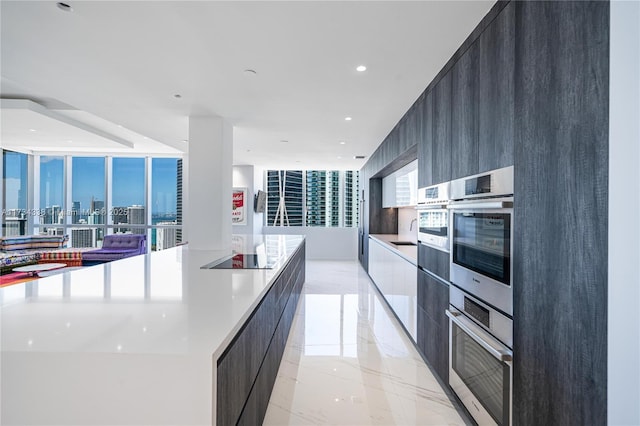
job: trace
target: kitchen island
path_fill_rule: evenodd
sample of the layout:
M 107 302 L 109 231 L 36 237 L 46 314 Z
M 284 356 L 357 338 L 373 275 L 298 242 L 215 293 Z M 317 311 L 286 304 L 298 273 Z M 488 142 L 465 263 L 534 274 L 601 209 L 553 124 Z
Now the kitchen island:
M 73 271 L 0 289 L 1 317 L 1 424 L 176 424 L 185 425 L 226 424 L 231 417 L 240 422 L 255 418 L 266 404 L 275 376 L 304 278 L 304 236 L 235 236 L 235 251 L 250 253 L 263 243 L 272 269 L 200 269 L 204 265 L 230 254 L 224 251 L 189 250 L 188 245 Z

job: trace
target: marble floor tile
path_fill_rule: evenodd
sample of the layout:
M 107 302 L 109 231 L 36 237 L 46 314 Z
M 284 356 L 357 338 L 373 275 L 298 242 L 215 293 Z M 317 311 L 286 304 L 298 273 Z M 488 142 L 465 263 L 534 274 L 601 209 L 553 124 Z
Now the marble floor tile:
M 307 261 L 306 280 L 263 424 L 268 425 L 462 425 L 466 422 L 459 414 L 435 378 L 394 316 L 378 294 L 368 276 L 357 262 Z

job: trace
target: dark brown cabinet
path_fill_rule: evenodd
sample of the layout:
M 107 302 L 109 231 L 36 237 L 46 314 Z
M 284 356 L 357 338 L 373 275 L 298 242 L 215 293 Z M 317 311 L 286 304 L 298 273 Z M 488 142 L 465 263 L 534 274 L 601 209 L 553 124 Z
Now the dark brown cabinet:
M 400 128 L 400 151 L 405 152 L 413 146 L 416 145 L 421 138 L 423 113 L 423 105 L 420 99 L 418 99 L 407 112 L 401 121 Z
M 449 324 L 445 312 L 449 305 L 449 288 L 447 284 L 424 271 L 418 269 L 418 279 L 417 302 L 418 306 L 417 329 L 417 345 L 423 356 L 444 382 L 448 384 L 448 356 Z
M 514 132 L 515 98 L 514 84 L 515 72 L 515 1 L 507 5 L 490 25 L 484 31 L 476 42 L 479 46 L 479 98 L 480 102 L 478 127 L 479 149 L 478 154 L 479 172 L 510 166 L 514 164 Z
M 418 266 L 426 270 L 439 277 L 445 281 L 449 281 L 450 259 L 450 254 L 422 244 L 418 244 Z
M 514 165 L 515 180 L 513 257 L 514 265 L 514 375 L 513 424 L 607 424 L 607 235 L 609 58 L 609 2 L 498 2 L 425 90 L 419 101 L 422 107 L 417 149 L 420 188 L 456 178 Z M 444 314 L 447 283 L 420 270 L 418 293 L 418 347 L 430 364 L 446 379 L 447 324 Z M 444 258 L 419 248 L 419 265 L 446 280 L 447 267 Z
M 514 225 L 514 399 L 513 424 L 607 425 L 607 264 L 609 68 L 609 2 L 516 2 L 516 45 L 516 123 Z
M 263 420 L 289 332 L 305 276 L 305 245 L 304 241 L 285 268 L 218 361 L 217 366 L 217 381 L 216 416 L 217 424 L 225 425 L 238 424 L 261 424 Z
M 426 92 L 420 97 L 419 101 L 422 105 L 421 114 L 422 112 L 422 118 L 420 122 L 421 128 L 417 145 L 418 161 L 418 185 L 420 188 L 429 186 L 433 184 L 433 168 L 432 164 L 433 152 L 433 96 L 431 92 Z
M 433 184 L 437 184 L 451 180 L 451 128 L 452 124 L 451 117 L 451 73 L 447 73 L 437 84 L 433 90 L 433 121 L 432 160 L 431 158 Z
M 479 162 L 478 155 L 478 133 L 479 87 L 478 83 L 479 75 L 479 51 L 477 43 L 473 43 L 469 48 L 460 58 L 450 71 L 452 75 L 451 128 L 451 148 L 452 180 L 478 173 Z

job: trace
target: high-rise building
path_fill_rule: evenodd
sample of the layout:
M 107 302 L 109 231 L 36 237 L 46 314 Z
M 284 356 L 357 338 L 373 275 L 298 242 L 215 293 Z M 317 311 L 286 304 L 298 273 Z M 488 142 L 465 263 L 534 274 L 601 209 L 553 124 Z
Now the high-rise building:
M 90 211 L 88 221 L 88 223 L 93 224 L 104 224 L 105 211 L 104 210 L 104 201 L 96 200 L 92 197 L 90 204 Z
M 123 207 L 113 207 L 111 211 L 112 215 L 112 223 L 115 225 L 124 224 L 128 224 L 128 207 L 121 206 Z M 129 229 L 126 227 L 115 227 L 114 230 L 115 233 L 124 233 Z
M 341 225 L 341 216 L 340 211 L 341 207 L 340 198 L 340 173 L 337 171 L 328 171 L 326 177 L 327 181 L 326 188 L 327 193 L 325 205 L 326 211 L 326 226 L 337 227 Z
M 4 236 L 15 236 L 24 235 L 24 232 L 20 232 L 24 227 L 25 220 L 22 220 L 17 217 L 6 217 L 4 225 Z
M 340 172 L 336 171 L 323 171 L 313 170 L 306 172 L 306 210 L 307 226 L 328 226 L 335 227 L 340 226 Z
M 314 170 L 306 172 L 306 222 L 307 226 L 325 226 L 326 220 L 326 204 L 327 186 L 326 171 L 320 171 Z
M 73 205 L 71 215 L 72 213 L 72 224 L 76 224 L 79 223 L 81 212 L 81 203 L 78 201 L 73 201 Z
M 98 212 L 94 211 L 88 216 L 87 221 L 88 224 L 102 224 L 103 220 L 103 217 Z
M 176 192 L 176 207 L 177 217 L 176 215 L 177 224 L 182 225 L 182 186 L 183 176 L 182 178 L 183 170 L 183 166 L 182 159 L 177 159 L 177 169 Z M 182 230 L 178 229 L 176 232 L 176 239 L 177 243 L 182 242 Z
M 173 228 L 157 228 L 156 233 L 156 250 L 162 250 L 173 247 L 177 244 L 177 229 Z M 160 222 L 156 225 L 175 225 L 178 223 L 174 221 L 172 222 Z
M 54 206 L 49 206 L 45 208 L 44 224 L 57 224 L 62 222 L 58 221 L 61 219 L 60 218 L 61 207 L 57 205 L 52 205 Z M 64 221 L 64 217 L 63 215 L 63 219 Z
M 359 208 L 359 171 L 344 171 L 344 178 L 344 224 L 345 227 L 353 227 L 358 226 Z
M 71 246 L 75 248 L 94 247 L 96 242 L 97 232 L 97 228 L 70 228 L 71 238 Z
M 127 223 L 131 225 L 145 225 L 145 210 L 144 206 L 138 205 L 135 205 L 127 207 Z M 130 231 L 135 234 L 145 234 L 146 230 L 142 228 L 130 228 Z
M 303 211 L 304 199 L 303 194 L 304 190 L 303 185 L 303 171 L 297 171 L 269 170 L 267 173 L 267 217 L 268 225 L 273 226 L 278 226 L 282 224 L 286 226 L 302 226 L 304 218 Z
M 46 229 L 46 231 L 47 235 L 51 235 L 60 236 L 64 235 L 64 228 L 52 228 L 50 227 Z

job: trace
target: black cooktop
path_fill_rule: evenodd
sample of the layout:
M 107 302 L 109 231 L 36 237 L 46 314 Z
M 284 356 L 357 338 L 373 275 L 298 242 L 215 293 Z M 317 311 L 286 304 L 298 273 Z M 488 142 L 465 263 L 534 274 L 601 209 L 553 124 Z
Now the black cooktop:
M 202 269 L 273 269 L 273 264 L 268 262 L 265 257 L 261 257 L 256 254 L 236 254 L 213 262 L 202 267 Z

